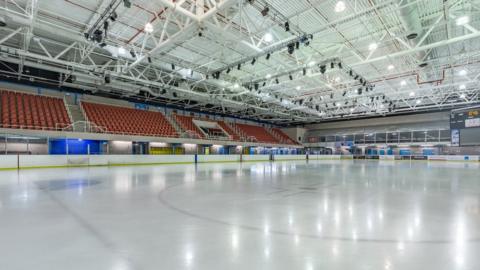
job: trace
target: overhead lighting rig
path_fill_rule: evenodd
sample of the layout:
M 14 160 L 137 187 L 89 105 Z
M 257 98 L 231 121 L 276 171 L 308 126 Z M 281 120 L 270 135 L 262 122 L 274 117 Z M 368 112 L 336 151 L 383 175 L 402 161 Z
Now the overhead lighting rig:
M 100 15 L 93 25 L 84 33 L 85 39 L 98 43 L 101 47 L 105 47 L 104 42 L 108 35 L 108 31 L 110 26 L 110 22 L 114 22 L 118 19 L 118 15 L 116 11 L 118 7 L 122 4 L 127 8 L 131 8 L 131 2 L 127 0 L 113 0 L 109 5 Z
M 221 73 L 237 66 L 239 71 L 241 66 L 249 62 L 251 65 L 255 65 L 258 59 L 259 59 L 265 55 L 265 60 L 270 60 L 275 53 L 284 50 L 286 47 L 288 54 L 293 54 L 296 50 L 300 50 L 303 43 L 307 47 L 313 39 L 313 35 L 303 35 L 292 40 L 284 42 L 280 44 L 276 45 L 265 51 L 253 56 L 239 60 L 224 67 L 210 72 L 213 74 L 219 72 Z

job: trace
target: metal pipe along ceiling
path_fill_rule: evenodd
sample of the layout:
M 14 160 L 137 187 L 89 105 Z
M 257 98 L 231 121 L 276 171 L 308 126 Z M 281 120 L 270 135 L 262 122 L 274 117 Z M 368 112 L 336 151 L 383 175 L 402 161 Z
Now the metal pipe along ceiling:
M 418 44 L 419 40 L 423 37 L 424 33 L 420 19 L 417 3 L 413 3 L 409 5 L 406 5 L 400 9 L 400 19 L 405 27 L 407 40 L 408 38 L 413 48 Z M 424 63 L 424 60 L 426 55 L 426 51 L 417 51 L 416 54 L 417 63 L 420 65 Z M 410 0 L 407 2 L 415 2 Z

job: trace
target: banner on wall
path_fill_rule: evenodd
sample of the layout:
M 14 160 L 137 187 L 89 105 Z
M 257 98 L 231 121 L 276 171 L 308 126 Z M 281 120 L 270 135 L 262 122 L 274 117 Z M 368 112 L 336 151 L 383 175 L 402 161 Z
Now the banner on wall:
M 142 110 L 149 110 L 149 106 L 145 104 L 137 103 L 135 103 L 135 109 Z
M 460 131 L 457 129 L 452 129 L 451 132 L 451 145 L 454 146 L 460 146 Z

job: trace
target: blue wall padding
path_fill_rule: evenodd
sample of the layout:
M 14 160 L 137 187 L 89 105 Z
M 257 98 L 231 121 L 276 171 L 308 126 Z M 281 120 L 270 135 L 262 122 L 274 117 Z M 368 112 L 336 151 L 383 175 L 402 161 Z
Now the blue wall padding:
M 84 155 L 88 154 L 88 147 L 90 144 L 90 154 L 101 154 L 101 147 L 102 141 L 85 140 L 71 139 L 66 140 L 64 139 L 60 139 L 58 140 L 50 140 L 49 145 L 49 153 L 53 155 L 65 155 L 67 148 L 66 146 L 68 142 L 68 154 L 77 155 Z
M 434 155 L 434 153 L 433 149 L 423 149 L 423 155 L 425 156 Z

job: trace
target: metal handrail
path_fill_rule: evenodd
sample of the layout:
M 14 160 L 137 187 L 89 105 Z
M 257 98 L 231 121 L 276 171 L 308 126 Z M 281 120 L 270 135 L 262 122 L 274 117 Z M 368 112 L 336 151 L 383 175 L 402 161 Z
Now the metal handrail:
M 54 128 L 43 126 L 22 125 L 3 124 L 0 124 L 0 126 L 1 128 L 20 129 L 37 130 L 54 131 L 62 131 L 62 128 L 58 127 L 61 126 L 68 126 L 68 124 L 58 123 L 56 123 L 56 127 Z

